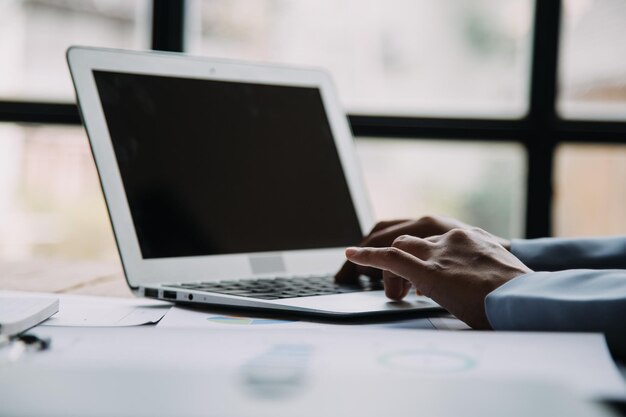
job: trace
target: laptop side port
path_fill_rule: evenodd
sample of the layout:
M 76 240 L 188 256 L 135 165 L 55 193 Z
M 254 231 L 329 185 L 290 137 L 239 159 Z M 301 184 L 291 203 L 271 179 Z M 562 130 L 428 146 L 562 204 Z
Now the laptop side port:
M 147 297 L 154 298 L 158 298 L 158 291 L 157 289 L 149 288 L 144 288 L 144 296 Z
M 170 291 L 167 290 L 163 291 L 163 298 L 171 299 L 175 299 L 174 300 L 177 298 L 177 294 L 176 291 Z

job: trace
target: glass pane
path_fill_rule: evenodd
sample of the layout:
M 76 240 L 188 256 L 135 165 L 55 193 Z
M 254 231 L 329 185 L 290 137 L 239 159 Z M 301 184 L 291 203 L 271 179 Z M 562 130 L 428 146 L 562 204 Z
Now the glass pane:
M 479 142 L 467 143 L 453 142 L 379 139 L 357 139 L 357 148 L 376 218 L 380 220 L 398 218 L 415 218 L 425 215 L 439 214 L 454 217 L 504 237 L 522 237 L 524 232 L 525 183 L 526 173 L 526 155 L 522 146 L 511 143 L 496 144 Z
M 2 61 L 0 68 L 0 97 L 4 99 L 40 100 L 53 101 L 73 101 L 74 94 L 65 57 L 66 49 L 73 44 L 122 48 L 149 48 L 150 29 L 148 25 L 149 19 L 150 0 L 90 0 L 14 0 L 12 1 L 0 1 L 0 54 Z
M 562 24 L 562 35 L 559 71 L 559 94 L 558 109 L 561 115 L 567 118 L 590 119 L 624 120 L 626 113 L 626 2 L 622 0 L 565 0 Z
M 555 180 L 554 235 L 568 237 L 583 236 L 622 235 L 626 234 L 626 145 L 580 145 L 567 144 L 559 146 L 556 155 Z
M 95 167 L 84 130 L 80 127 L 36 127 L 11 124 L 0 124 L 0 261 L 34 260 L 40 258 L 54 258 L 96 260 L 117 260 L 117 253 Z
M 0 124 L 0 230 L 0 261 L 46 258 L 97 260 L 117 260 L 117 252 L 89 147 L 83 129 L 78 127 L 38 127 Z M 455 217 L 505 237 L 523 236 L 525 159 L 523 147 L 513 144 L 468 143 L 378 139 L 357 139 L 357 149 L 377 219 L 416 217 L 427 214 L 442 214 Z
M 192 53 L 216 57 L 256 60 L 327 68 L 331 72 L 345 106 L 350 112 L 403 115 L 455 115 L 462 116 L 515 117 L 523 115 L 527 107 L 531 17 L 534 2 L 530 0 L 480 0 L 459 2 L 451 0 L 397 0 L 393 1 L 373 0 L 259 0 L 252 2 L 244 0 L 196 0 L 192 5 L 188 47 Z

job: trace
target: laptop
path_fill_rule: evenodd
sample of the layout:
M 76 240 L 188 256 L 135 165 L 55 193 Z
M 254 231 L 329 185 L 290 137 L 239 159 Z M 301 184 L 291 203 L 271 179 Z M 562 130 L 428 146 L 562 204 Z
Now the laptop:
M 288 313 L 305 316 L 346 317 L 393 314 L 440 309 L 432 300 L 414 295 L 399 303 L 386 299 L 381 284 L 362 280 L 358 285 L 340 286 L 334 283 L 334 275 L 345 260 L 344 248 L 358 242 L 371 228 L 373 221 L 350 130 L 329 77 L 325 71 L 193 57 L 174 53 L 125 51 L 71 46 L 67 56 L 82 117 L 92 149 L 128 285 L 136 295 L 180 303 Z

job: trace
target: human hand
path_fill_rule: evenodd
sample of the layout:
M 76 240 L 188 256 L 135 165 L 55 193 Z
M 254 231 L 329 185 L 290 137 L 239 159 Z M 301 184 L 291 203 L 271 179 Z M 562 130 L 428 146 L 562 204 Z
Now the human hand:
M 410 235 L 415 237 L 424 238 L 441 235 L 453 229 L 471 229 L 471 226 L 460 221 L 454 219 L 441 216 L 425 216 L 416 220 L 397 220 L 378 222 L 372 230 L 358 245 L 364 247 L 387 247 L 391 246 L 394 240 L 400 236 L 405 235 Z M 382 279 L 382 274 L 380 269 L 360 265 L 347 261 L 342 267 L 335 277 L 336 281 L 341 284 L 351 284 L 357 282 L 359 275 L 365 275 L 375 279 Z M 491 235 L 498 243 L 508 250 L 510 249 L 510 242 L 505 239 Z
M 413 285 L 417 292 L 431 298 L 440 305 L 473 328 L 480 329 L 490 329 L 484 306 L 485 297 L 492 291 L 511 279 L 532 271 L 517 258 L 504 248 L 494 236 L 480 229 L 474 228 L 455 228 L 442 235 L 425 238 L 403 235 L 396 238 L 389 247 L 378 248 L 370 247 L 351 247 L 346 250 L 346 255 L 349 261 L 364 267 L 376 268 L 382 271 L 386 295 L 391 299 L 400 300 L 405 297 Z

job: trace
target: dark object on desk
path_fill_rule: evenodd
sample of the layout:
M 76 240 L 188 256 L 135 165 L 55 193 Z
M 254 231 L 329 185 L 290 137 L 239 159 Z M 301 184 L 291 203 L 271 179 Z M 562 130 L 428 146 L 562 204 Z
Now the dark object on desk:
M 51 338 L 41 338 L 33 334 L 25 334 L 23 335 L 17 336 L 17 340 L 22 341 L 25 345 L 30 346 L 39 350 L 46 350 L 50 347 L 51 343 Z
M 619 415 L 622 416 L 626 417 L 626 399 L 623 399 L 619 400 L 610 400 L 602 401 L 601 403 Z
M 9 362 L 17 362 L 26 351 L 43 351 L 48 349 L 51 344 L 50 338 L 41 338 L 32 334 L 21 334 L 0 340 L 0 348 L 3 348 L 3 356 L 6 351 L 6 359 Z

